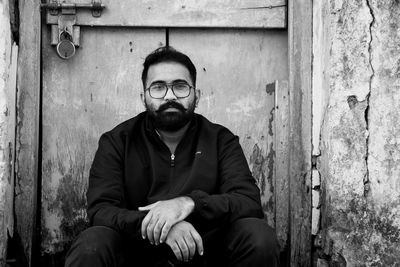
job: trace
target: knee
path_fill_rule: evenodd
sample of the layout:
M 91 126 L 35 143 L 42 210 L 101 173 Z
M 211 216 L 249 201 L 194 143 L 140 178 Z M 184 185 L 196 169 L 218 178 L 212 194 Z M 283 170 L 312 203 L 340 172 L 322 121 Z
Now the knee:
M 121 251 L 122 241 L 120 234 L 110 228 L 102 226 L 94 226 L 87 229 L 81 233 L 72 245 L 67 255 L 66 262 L 66 266 L 79 266 L 73 263 L 88 261 L 92 261 L 96 262 L 99 261 L 103 262 L 106 260 L 115 258 L 118 251 Z
M 279 257 L 279 247 L 276 236 L 275 231 L 267 223 L 264 219 L 254 218 L 244 218 L 236 221 L 232 226 L 232 230 L 234 235 L 241 239 L 240 243 L 248 247 L 253 253 L 266 260 Z
M 75 243 L 78 247 L 79 246 L 82 252 L 90 254 L 93 253 L 101 253 L 105 250 L 120 245 L 121 238 L 119 234 L 111 228 L 102 226 L 94 226 L 87 229 L 81 233 Z

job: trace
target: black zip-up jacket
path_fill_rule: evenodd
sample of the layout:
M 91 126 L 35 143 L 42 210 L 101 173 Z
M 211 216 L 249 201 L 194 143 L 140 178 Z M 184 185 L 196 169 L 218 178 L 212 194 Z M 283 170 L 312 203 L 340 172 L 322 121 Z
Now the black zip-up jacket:
M 243 217 L 255 217 L 262 218 L 263 214 L 260 202 L 259 190 L 251 173 L 237 137 L 224 127 L 210 122 L 201 115 L 195 114 L 190 126 L 176 149 L 175 154 L 171 154 L 168 148 L 159 137 L 147 116 L 147 112 L 143 112 L 137 116 L 124 122 L 100 137 L 99 145 L 90 172 L 89 185 L 87 193 L 88 209 L 88 215 L 91 225 L 101 225 L 110 227 L 122 233 L 135 237 L 139 237 L 142 220 L 147 213 L 138 211 L 138 207 L 147 205 L 160 200 L 166 200 L 181 196 L 190 196 L 196 205 L 193 212 L 186 220 L 192 223 L 199 232 L 207 231 Z

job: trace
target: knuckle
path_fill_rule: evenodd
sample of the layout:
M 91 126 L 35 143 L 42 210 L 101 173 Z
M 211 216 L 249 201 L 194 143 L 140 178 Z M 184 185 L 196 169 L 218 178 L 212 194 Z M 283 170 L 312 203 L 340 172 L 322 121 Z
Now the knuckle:
M 147 235 L 151 240 L 153 238 L 152 233 L 153 232 L 148 229 L 147 230 Z
M 166 240 L 165 236 L 166 238 L 166 235 L 162 233 L 160 235 L 160 241 L 164 241 L 165 240 L 166 242 L 165 238 Z
M 189 245 L 189 249 L 192 251 L 194 251 L 196 247 L 194 243 L 190 243 Z
M 181 257 L 179 249 L 174 249 L 173 251 L 175 255 L 178 259 Z
M 163 235 L 167 235 L 170 229 L 169 227 L 164 226 L 163 230 L 162 228 L 162 233 Z
M 182 258 L 181 254 L 179 250 L 178 250 L 174 252 L 175 255 L 178 260 L 182 260 Z
M 161 239 L 163 240 L 166 239 L 167 235 L 166 233 L 162 232 L 161 231 L 160 238 Z
M 165 223 L 164 227 L 163 228 L 163 232 L 168 233 L 170 229 L 171 228 L 169 223 Z
M 181 251 L 182 249 L 182 251 L 185 255 L 188 254 L 188 250 L 186 246 L 182 246 Z

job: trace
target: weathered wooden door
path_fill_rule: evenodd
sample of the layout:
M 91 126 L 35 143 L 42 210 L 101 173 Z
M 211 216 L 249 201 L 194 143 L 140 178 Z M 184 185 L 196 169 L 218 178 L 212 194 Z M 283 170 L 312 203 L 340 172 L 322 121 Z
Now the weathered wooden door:
M 201 89 L 202 94 L 197 112 L 201 113 L 211 120 L 226 126 L 238 135 L 253 173 L 261 190 L 263 207 L 269 224 L 276 228 L 281 244 L 285 249 L 288 228 L 287 179 L 285 161 L 287 136 L 285 130 L 288 102 L 286 83 L 274 83 L 275 80 L 288 80 L 286 9 L 284 0 L 203 1 L 185 0 L 119 1 L 103 0 L 105 8 L 99 17 L 94 17 L 90 9 L 71 8 L 65 5 L 47 12 L 46 22 L 42 27 L 42 164 L 41 204 L 42 266 L 60 264 L 58 257 L 63 254 L 77 234 L 87 226 L 85 193 L 87 186 L 88 173 L 100 134 L 111 129 L 119 123 L 139 113 L 144 109 L 139 97 L 142 87 L 140 79 L 144 57 L 158 47 L 168 44 L 189 55 L 197 67 L 198 75 L 197 87 Z M 69 28 L 79 36 L 79 47 L 71 58 L 63 59 L 57 55 L 54 44 L 58 42 L 59 32 Z M 73 42 L 78 43 L 75 35 Z

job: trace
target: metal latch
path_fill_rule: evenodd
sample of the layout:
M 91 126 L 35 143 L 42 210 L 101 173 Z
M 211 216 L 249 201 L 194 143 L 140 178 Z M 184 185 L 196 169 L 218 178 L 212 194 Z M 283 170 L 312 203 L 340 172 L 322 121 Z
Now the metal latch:
M 62 15 L 63 14 L 76 14 L 76 9 L 91 9 L 93 17 L 100 17 L 103 9 L 105 8 L 105 5 L 103 4 L 98 0 L 93 0 L 92 3 L 64 3 L 66 2 L 61 3 L 53 0 L 52 2 L 46 3 L 41 4 L 41 7 L 47 9 L 51 15 L 55 16 L 59 14 L 60 11 Z
M 76 25 L 77 9 L 91 9 L 93 17 L 100 17 L 105 5 L 100 2 L 100 0 L 94 0 L 90 3 L 66 3 L 53 0 L 50 2 L 41 4 L 41 7 L 46 9 L 51 18 L 53 16 L 58 16 L 57 24 L 51 23 L 51 45 L 56 46 L 57 55 L 64 59 L 68 59 L 75 55 L 76 47 L 80 47 L 80 27 Z

